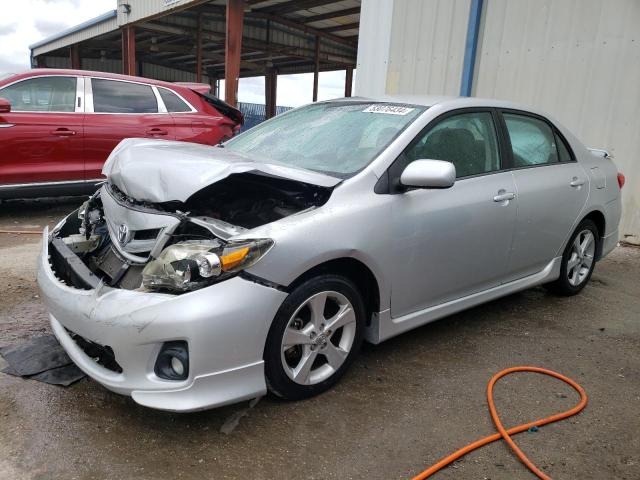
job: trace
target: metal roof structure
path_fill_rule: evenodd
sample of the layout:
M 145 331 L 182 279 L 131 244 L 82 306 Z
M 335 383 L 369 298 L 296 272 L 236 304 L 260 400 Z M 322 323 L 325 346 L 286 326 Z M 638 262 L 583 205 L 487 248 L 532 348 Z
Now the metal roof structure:
M 70 29 L 31 45 L 33 67 L 69 67 L 132 74 L 172 81 L 214 81 L 225 77 L 229 59 L 227 48 L 233 47 L 235 40 L 229 36 L 241 31 L 241 47 L 239 51 L 239 77 L 315 72 L 346 69 L 348 78 L 356 64 L 361 0 L 118 0 L 118 8 Z M 229 5 L 238 5 L 235 11 L 240 20 L 230 16 Z M 230 29 L 229 18 L 235 22 Z M 345 91 L 350 94 L 350 85 Z

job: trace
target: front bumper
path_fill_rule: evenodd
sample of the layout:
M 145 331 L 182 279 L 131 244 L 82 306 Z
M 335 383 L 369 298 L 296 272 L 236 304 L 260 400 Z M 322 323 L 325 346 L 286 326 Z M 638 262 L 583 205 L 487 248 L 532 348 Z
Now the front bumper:
M 48 308 L 53 331 L 73 361 L 88 375 L 112 391 L 130 396 L 139 404 L 158 409 L 174 411 L 192 411 L 215 407 L 263 395 L 266 391 L 262 356 L 265 342 L 271 322 L 287 293 L 237 277 L 200 290 L 181 295 L 172 295 L 115 289 L 102 284 L 91 290 L 77 289 L 64 284 L 56 277 L 49 264 L 48 232 L 45 228 L 37 276 L 43 300 Z M 154 365 L 162 343 L 181 339 L 188 343 L 190 368 L 188 379 L 181 381 L 164 380 L 154 374 Z M 102 346 L 110 346 L 122 373 L 103 367 L 81 349 L 69 332 L 74 333 Z

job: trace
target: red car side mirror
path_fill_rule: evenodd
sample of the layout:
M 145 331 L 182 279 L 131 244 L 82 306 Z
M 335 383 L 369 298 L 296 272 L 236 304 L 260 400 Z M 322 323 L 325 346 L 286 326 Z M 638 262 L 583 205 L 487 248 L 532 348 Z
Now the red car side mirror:
M 7 100 L 3 98 L 0 98 L 0 114 L 5 113 L 10 113 L 11 111 L 11 103 Z

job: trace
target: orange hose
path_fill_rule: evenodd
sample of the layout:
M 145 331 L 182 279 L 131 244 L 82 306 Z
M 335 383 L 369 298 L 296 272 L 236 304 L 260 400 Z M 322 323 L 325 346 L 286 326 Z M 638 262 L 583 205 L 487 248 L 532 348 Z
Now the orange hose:
M 460 449 L 446 457 L 416 476 L 411 480 L 424 480 L 468 453 L 490 443 L 503 438 L 518 457 L 535 475 L 544 480 L 551 480 L 548 476 L 538 469 L 527 457 L 511 438 L 512 435 L 525 431 L 532 427 L 538 427 L 564 419 L 579 413 L 587 405 L 588 399 L 586 392 L 581 386 L 571 379 L 551 370 L 535 367 L 523 366 L 505 369 L 493 376 L 488 385 L 487 392 L 488 405 L 492 419 L 499 433 L 478 440 Z M 505 430 L 496 410 L 493 397 L 493 387 L 500 378 L 515 372 L 533 372 L 548 375 L 561 380 L 576 390 L 580 396 L 580 402 L 570 410 Z
M 0 230 L 0 234 L 36 234 L 41 235 L 43 231 L 23 230 Z

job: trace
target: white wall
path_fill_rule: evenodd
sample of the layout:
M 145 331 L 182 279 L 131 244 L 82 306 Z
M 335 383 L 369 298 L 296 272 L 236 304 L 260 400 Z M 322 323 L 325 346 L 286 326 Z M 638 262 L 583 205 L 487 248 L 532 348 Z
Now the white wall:
M 402 0 L 395 2 L 393 10 L 393 23 L 391 34 L 389 65 L 386 81 L 386 92 L 390 94 L 401 93 L 424 94 L 437 92 L 446 95 L 459 95 L 465 46 L 467 26 L 471 0 Z
M 628 178 L 623 193 L 623 219 L 621 225 L 621 239 L 640 244 L 640 0 L 485 0 L 477 51 L 473 89 L 474 96 L 504 99 L 541 108 L 564 124 L 589 146 L 605 148 L 613 154 L 618 167 Z M 367 72 L 367 79 L 359 74 L 356 89 L 358 95 L 373 95 L 381 93 L 458 95 L 460 87 L 470 0 L 363 0 L 361 19 L 358 67 L 360 73 Z M 375 48 L 363 48 L 363 36 L 376 43 Z M 389 22 L 380 17 L 386 10 L 393 9 Z M 387 33 L 391 36 L 386 43 L 382 41 Z
M 613 154 L 618 168 L 627 176 L 627 184 L 623 190 L 623 219 L 621 225 L 621 239 L 640 244 L 640 0 L 486 0 L 476 61 L 476 75 L 473 91 L 475 96 L 505 99 L 535 106 L 547 111 L 570 129 L 588 146 L 605 148 Z

